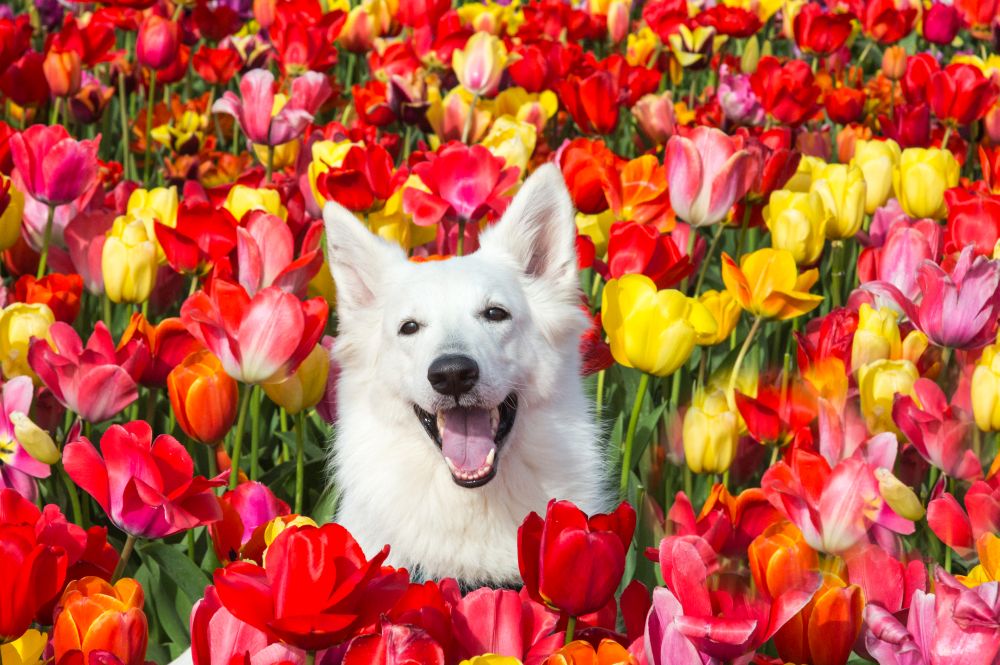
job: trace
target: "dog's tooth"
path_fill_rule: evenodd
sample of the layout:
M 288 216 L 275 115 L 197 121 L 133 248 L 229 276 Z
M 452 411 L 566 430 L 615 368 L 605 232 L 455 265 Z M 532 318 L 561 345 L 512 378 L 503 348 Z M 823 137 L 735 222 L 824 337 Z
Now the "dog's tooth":
M 496 451 L 495 447 L 489 451 L 486 461 L 482 469 L 485 471 L 489 470 L 492 466 L 495 459 Z
M 461 475 L 457 467 L 449 457 L 445 456 L 446 463 L 453 475 Z
M 441 432 L 444 430 L 445 422 L 445 417 L 443 411 L 439 411 L 437 414 L 437 423 L 438 431 Z

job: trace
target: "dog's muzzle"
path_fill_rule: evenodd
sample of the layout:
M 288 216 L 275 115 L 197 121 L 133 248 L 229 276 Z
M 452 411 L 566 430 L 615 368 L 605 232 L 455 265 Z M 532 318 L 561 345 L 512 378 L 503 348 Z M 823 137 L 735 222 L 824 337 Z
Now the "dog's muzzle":
M 498 405 L 490 409 L 482 407 L 458 407 L 440 410 L 434 415 L 414 403 L 414 410 L 425 431 L 441 450 L 454 481 L 462 487 L 473 488 L 483 486 L 496 476 L 498 463 L 498 452 L 513 427 L 518 406 L 518 399 L 516 393 L 511 393 Z

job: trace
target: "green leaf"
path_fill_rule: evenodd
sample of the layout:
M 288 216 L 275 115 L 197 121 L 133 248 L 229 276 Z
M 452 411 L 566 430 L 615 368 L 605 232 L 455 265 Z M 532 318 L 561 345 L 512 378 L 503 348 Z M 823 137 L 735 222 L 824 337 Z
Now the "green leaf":
M 159 567 L 161 575 L 171 580 L 181 592 L 185 594 L 192 604 L 203 596 L 205 589 L 210 583 L 209 577 L 180 550 L 162 542 L 157 541 L 144 543 L 136 548 L 142 558 L 152 560 Z

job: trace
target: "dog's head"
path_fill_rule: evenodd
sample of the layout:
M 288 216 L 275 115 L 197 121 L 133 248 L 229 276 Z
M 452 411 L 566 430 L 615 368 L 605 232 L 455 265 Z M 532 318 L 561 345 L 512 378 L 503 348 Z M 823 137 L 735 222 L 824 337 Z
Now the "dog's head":
M 379 383 L 379 393 L 410 405 L 414 427 L 422 427 L 440 451 L 456 483 L 470 488 L 484 485 L 494 477 L 503 454 L 503 444 L 517 422 L 518 412 L 553 397 L 569 371 L 578 379 L 578 339 L 587 322 L 580 308 L 576 262 L 574 211 L 559 170 L 546 164 L 528 178 L 499 222 L 482 233 L 478 252 L 440 262 L 411 263 L 400 247 L 371 234 L 353 214 L 333 202 L 324 207 L 329 264 L 337 287 L 339 323 L 337 353 L 345 372 L 355 369 Z

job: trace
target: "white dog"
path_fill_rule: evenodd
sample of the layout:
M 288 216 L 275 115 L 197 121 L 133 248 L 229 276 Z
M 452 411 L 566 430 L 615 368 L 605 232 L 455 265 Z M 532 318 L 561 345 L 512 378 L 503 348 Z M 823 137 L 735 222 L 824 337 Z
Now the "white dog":
M 529 177 L 497 224 L 482 233 L 478 252 L 441 262 L 411 263 L 401 249 L 371 234 L 352 213 L 332 202 L 324 208 L 329 264 L 337 286 L 339 326 L 334 355 L 341 368 L 337 392 L 339 418 L 332 459 L 334 479 L 340 495 L 336 519 L 351 531 L 369 556 L 387 543 L 391 545 L 390 562 L 425 578 L 455 577 L 467 584 L 503 584 L 518 580 L 517 527 L 531 510 L 543 514 L 549 498 L 570 499 L 588 513 L 606 509 L 609 496 L 605 458 L 581 379 L 579 339 L 588 322 L 582 312 L 576 263 L 574 211 L 558 168 L 546 164 Z

